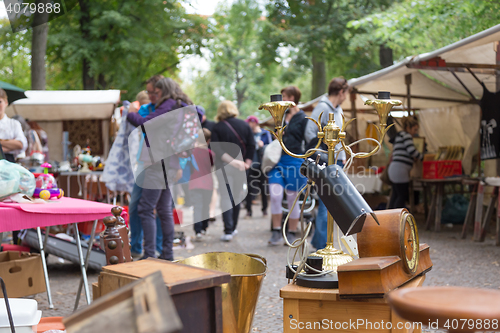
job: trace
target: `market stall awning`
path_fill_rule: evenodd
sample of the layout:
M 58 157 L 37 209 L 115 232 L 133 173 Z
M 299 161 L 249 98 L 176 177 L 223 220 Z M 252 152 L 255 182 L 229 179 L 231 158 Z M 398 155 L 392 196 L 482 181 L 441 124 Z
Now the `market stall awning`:
M 9 117 L 17 114 L 27 119 L 35 121 L 54 121 L 69 120 L 92 119 L 109 119 L 114 111 L 115 106 L 120 100 L 120 90 L 80 90 L 58 91 L 48 91 L 32 90 L 25 92 L 27 98 L 16 101 L 9 106 L 6 111 Z
M 483 89 L 479 81 L 483 82 L 489 91 L 496 91 L 496 72 L 500 67 L 497 63 L 497 45 L 500 40 L 500 24 L 489 29 L 434 51 L 407 58 L 402 61 L 391 66 L 367 75 L 349 80 L 349 84 L 355 88 L 359 93 L 356 97 L 356 108 L 359 110 L 372 108 L 364 106 L 364 99 L 373 97 L 372 93 L 384 90 L 391 92 L 392 96 L 402 100 L 406 106 L 408 94 L 406 80 L 411 75 L 410 93 L 412 109 L 422 109 L 446 107 L 463 103 L 470 103 L 482 96 Z M 348 98 L 342 105 L 343 110 L 351 110 L 351 102 Z

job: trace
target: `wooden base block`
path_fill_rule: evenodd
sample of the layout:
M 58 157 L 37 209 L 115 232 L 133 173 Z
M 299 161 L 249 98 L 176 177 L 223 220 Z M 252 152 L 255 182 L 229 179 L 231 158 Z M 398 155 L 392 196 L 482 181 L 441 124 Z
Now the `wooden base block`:
M 408 274 L 403 268 L 403 264 L 398 256 L 374 257 L 361 258 L 338 267 L 339 290 L 341 298 L 353 298 L 382 297 L 388 292 L 429 271 L 432 267 L 432 263 L 429 252 L 429 246 L 426 244 L 421 244 L 419 265 L 415 274 Z
M 384 298 L 340 299 L 339 289 L 322 289 L 306 288 L 290 284 L 281 289 L 280 294 L 284 303 L 283 324 L 285 333 L 320 332 L 332 331 L 339 332 L 374 332 L 397 333 L 420 333 L 422 328 L 398 317 L 390 308 Z M 401 288 L 419 286 L 424 282 L 426 276 L 421 276 Z

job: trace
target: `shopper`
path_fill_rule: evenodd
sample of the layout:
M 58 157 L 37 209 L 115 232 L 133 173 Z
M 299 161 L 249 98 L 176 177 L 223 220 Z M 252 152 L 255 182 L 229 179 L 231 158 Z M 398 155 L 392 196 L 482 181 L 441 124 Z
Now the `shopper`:
M 243 120 L 236 118 L 239 114 L 237 107 L 232 101 L 224 101 L 218 106 L 216 118 L 217 122 L 213 129 L 211 141 L 211 148 L 214 152 L 216 157 L 216 169 L 224 169 L 217 173 L 221 200 L 221 207 L 224 224 L 224 234 L 220 240 L 229 242 L 237 232 L 236 230 L 243 193 L 243 185 L 245 181 L 245 172 L 251 165 L 255 149 L 255 143 L 252 131 L 248 124 Z M 243 160 L 236 159 L 238 155 L 242 156 Z
M 259 121 L 256 116 L 249 116 L 246 120 L 253 132 L 256 145 L 252 163 L 250 167 L 247 171 L 247 179 L 248 193 L 246 199 L 246 208 L 247 212 L 246 216 L 251 219 L 252 215 L 252 203 L 256 196 L 260 194 L 262 203 L 262 212 L 263 216 L 267 216 L 267 210 L 268 202 L 267 177 L 261 170 L 262 157 L 265 148 L 272 140 L 270 132 L 260 128 Z
M 26 150 L 28 146 L 27 140 L 23 132 L 20 122 L 14 119 L 9 118 L 5 113 L 5 111 L 8 105 L 8 97 L 6 92 L 0 88 L 0 142 L 6 161 L 15 162 L 17 156 Z
M 214 165 L 214 154 L 208 147 L 211 137 L 211 133 L 208 129 L 204 128 L 198 137 L 205 140 L 205 142 L 197 141 L 195 147 L 192 151 L 192 154 L 196 162 L 198 169 L 193 170 L 189 183 L 190 198 L 193 203 L 193 213 L 195 237 L 195 241 L 202 241 L 208 227 L 210 208 L 213 190 L 212 168 Z
M 283 216 L 282 209 L 282 204 L 284 193 L 286 193 L 287 204 L 290 210 L 290 214 L 287 238 L 291 243 L 295 240 L 300 213 L 299 205 L 295 205 L 294 209 L 290 209 L 300 190 L 306 184 L 307 180 L 300 172 L 300 166 L 304 160 L 290 156 L 286 153 L 282 153 L 280 160 L 272 170 L 268 173 L 269 190 L 271 201 L 272 227 L 272 235 L 267 244 L 273 246 L 279 245 L 283 242 L 281 229 Z M 283 142 L 289 151 L 295 154 L 304 154 L 304 132 L 307 120 L 304 112 L 296 106 L 289 108 L 285 117 L 289 119 L 288 123 L 283 136 Z M 298 105 L 301 95 L 300 89 L 292 85 L 281 90 L 283 101 L 291 101 Z
M 173 248 L 174 228 L 172 198 L 168 183 L 164 185 L 167 188 L 161 189 L 143 188 L 141 197 L 138 204 L 138 214 L 141 219 L 142 226 L 144 231 L 144 254 L 143 259 L 150 257 L 155 257 L 156 237 L 156 228 L 154 212 L 155 209 L 160 218 L 162 226 L 163 244 L 161 259 L 169 260 L 173 260 Z M 155 112 L 149 115 L 144 118 L 136 113 L 132 113 L 128 114 L 127 118 L 129 122 L 136 126 L 140 126 L 152 119 L 176 109 L 193 104 L 188 96 L 184 93 L 176 82 L 169 78 L 163 78 L 156 83 L 155 90 L 158 100 L 155 107 Z M 176 170 L 175 182 L 182 176 L 182 170 L 180 169 L 178 157 L 175 154 L 165 159 L 164 165 L 170 170 Z M 182 124 L 176 122 L 164 123 L 164 133 L 176 133 Z M 158 182 L 165 181 L 163 174 L 156 173 L 152 175 L 147 172 L 155 167 L 154 164 L 151 168 L 146 168 L 144 172 L 147 177 L 151 177 L 158 180 Z
M 389 165 L 388 170 L 388 175 L 392 185 L 392 192 L 388 207 L 388 209 L 399 208 L 404 208 L 406 203 L 409 199 L 409 194 L 410 172 L 413 166 L 415 160 L 422 160 L 423 156 L 415 147 L 413 143 L 413 137 L 418 133 L 419 127 L 417 119 L 413 117 L 404 117 L 402 123 L 404 129 L 397 134 L 393 146 L 392 160 Z
M 331 79 L 328 88 L 328 95 L 322 97 L 312 113 L 311 118 L 317 120 L 322 112 L 321 125 L 325 126 L 328 121 L 330 113 L 333 113 L 335 122 L 338 127 L 342 128 L 343 124 L 343 111 L 340 106 L 345 100 L 349 92 L 349 86 L 346 79 L 341 77 Z M 311 244 L 317 249 L 322 249 L 326 246 L 327 236 L 327 218 L 328 212 L 323 202 L 318 198 L 318 208 L 315 223 L 315 232 Z M 318 141 L 317 135 L 318 129 L 317 125 L 313 121 L 308 121 L 306 128 L 305 137 L 307 142 L 306 149 L 314 148 Z M 343 166 L 346 160 L 346 154 L 342 149 L 336 157 L 338 165 Z M 320 147 L 323 151 L 328 149 L 326 145 L 323 142 Z M 339 142 L 334 149 L 338 150 L 342 147 Z
M 130 241 L 131 247 L 131 253 L 134 258 L 139 258 L 142 256 L 143 244 L 142 244 L 144 236 L 141 221 L 138 212 L 138 203 L 142 193 L 142 189 L 135 181 L 129 203 L 129 224 L 131 237 Z M 155 105 L 158 100 L 157 95 L 155 92 L 155 86 L 158 81 L 164 78 L 162 75 L 155 75 L 147 80 L 146 89 L 148 99 L 147 101 L 141 93 L 138 94 L 136 99 L 140 102 L 140 107 L 138 110 L 131 104 L 129 108 L 129 113 L 136 112 L 142 117 L 145 117 L 155 112 Z M 157 230 L 156 235 L 156 250 L 160 255 L 162 252 L 162 236 L 161 221 L 158 215 L 156 221 Z M 144 138 L 142 136 L 140 143 L 138 156 L 130 156 L 131 160 L 136 157 L 140 156 L 144 142 Z

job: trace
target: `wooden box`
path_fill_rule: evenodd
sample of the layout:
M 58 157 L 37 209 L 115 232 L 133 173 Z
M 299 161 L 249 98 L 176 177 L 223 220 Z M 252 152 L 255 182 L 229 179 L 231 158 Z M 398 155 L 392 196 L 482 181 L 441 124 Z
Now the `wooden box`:
M 115 332 L 126 333 L 176 333 L 181 330 L 182 324 L 171 298 L 164 286 L 162 274 L 158 271 L 145 278 L 137 280 L 100 298 L 89 306 L 74 313 L 63 320 L 67 333 L 87 333 L 104 332 L 111 333 Z
M 157 259 L 149 259 L 138 261 L 105 266 L 98 279 L 98 286 L 93 288 L 101 297 L 123 286 L 157 271 L 161 271 L 164 282 L 171 296 L 183 325 L 183 332 L 195 332 L 199 333 L 210 332 L 222 332 L 222 298 L 220 285 L 230 281 L 230 274 L 211 270 L 194 267 Z

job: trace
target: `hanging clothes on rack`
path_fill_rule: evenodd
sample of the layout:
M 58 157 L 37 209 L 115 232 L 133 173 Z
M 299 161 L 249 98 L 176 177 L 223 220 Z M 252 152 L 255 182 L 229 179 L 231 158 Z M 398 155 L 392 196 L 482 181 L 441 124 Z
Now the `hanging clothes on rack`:
M 135 158 L 135 151 L 136 153 L 139 149 L 140 136 L 135 137 L 131 140 L 128 139 L 135 127 L 128 122 L 127 123 L 128 105 L 123 109 L 122 121 L 115 140 L 112 146 L 104 167 L 102 178 L 102 181 L 105 182 L 107 188 L 112 191 L 125 191 L 131 194 L 134 183 L 133 164 L 136 163 L 136 158 L 131 161 L 130 154 L 131 151 Z
M 482 115 L 480 127 L 481 153 L 481 160 L 493 159 L 500 158 L 500 91 L 495 93 L 490 92 L 485 85 L 481 82 L 483 89 L 483 95 L 480 101 L 480 106 L 482 111 Z

